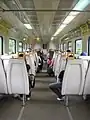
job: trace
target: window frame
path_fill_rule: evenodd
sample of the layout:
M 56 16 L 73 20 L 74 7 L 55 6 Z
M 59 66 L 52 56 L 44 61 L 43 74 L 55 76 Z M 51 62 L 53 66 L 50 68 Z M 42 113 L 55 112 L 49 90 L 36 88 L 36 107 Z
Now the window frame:
M 14 48 L 16 54 L 16 40 L 12 38 L 10 38 L 8 39 L 14 41 L 15 44 Z
M 69 47 L 69 43 L 73 44 L 72 43 L 72 41 L 68 41 L 68 50 L 70 46 Z M 72 44 L 71 46 L 72 48 Z M 73 49 L 72 50 L 73 52 Z
M 20 52 L 24 52 L 23 51 L 24 46 L 23 48 L 23 43 L 22 41 L 19 41 L 18 46 L 18 47 L 21 47 L 21 46 L 19 46 L 19 43 L 22 43 L 22 50 L 22 51 L 17 50 Z
M 89 49 L 90 45 L 89 47 L 90 40 L 90 36 L 89 35 L 87 42 L 87 48 L 88 56 L 90 56 L 90 47 Z
M 3 36 L 0 36 L 1 40 L 1 54 L 2 56 L 4 51 L 3 50 Z
M 76 42 L 80 40 L 82 41 L 82 38 L 78 38 L 80 39 L 75 40 L 75 54 L 77 54 L 76 51 Z

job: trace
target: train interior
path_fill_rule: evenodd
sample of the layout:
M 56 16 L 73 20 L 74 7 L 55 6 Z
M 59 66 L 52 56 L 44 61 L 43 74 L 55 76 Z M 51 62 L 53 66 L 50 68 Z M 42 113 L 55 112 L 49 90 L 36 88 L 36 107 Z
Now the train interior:
M 90 120 L 90 0 L 0 0 L 0 120 Z

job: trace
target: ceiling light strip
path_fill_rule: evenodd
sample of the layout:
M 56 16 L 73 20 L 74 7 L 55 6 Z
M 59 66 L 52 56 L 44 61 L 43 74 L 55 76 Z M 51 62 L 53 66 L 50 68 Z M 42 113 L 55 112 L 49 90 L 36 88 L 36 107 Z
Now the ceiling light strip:
M 72 12 L 70 12 L 68 16 L 67 16 L 63 22 L 59 27 L 58 29 L 53 36 L 57 36 L 70 22 L 81 12 L 82 12 L 83 9 L 87 7 L 90 3 L 90 0 L 79 0 L 79 1 L 73 9 Z M 75 10 L 76 10 L 76 11 L 75 12 Z

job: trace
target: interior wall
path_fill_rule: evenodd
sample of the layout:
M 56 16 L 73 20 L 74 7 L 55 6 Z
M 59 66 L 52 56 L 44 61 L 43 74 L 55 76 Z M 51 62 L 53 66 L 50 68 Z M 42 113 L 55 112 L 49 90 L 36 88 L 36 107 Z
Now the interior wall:
M 82 39 L 82 47 L 83 49 L 81 50 L 87 52 L 87 40 L 86 42 L 87 37 L 81 36 L 79 37 L 75 37 L 77 38 L 70 39 L 66 41 L 64 41 L 61 43 L 61 41 L 58 42 L 61 44 L 67 43 L 65 44 L 67 44 L 67 50 L 68 48 L 68 42 L 72 42 L 72 52 L 76 53 L 75 52 L 75 41 L 81 39 Z
M 50 42 L 48 47 L 50 48 L 48 49 L 51 49 L 55 50 L 56 48 L 56 44 L 54 42 Z
M 42 48 L 41 44 L 36 43 L 34 46 L 34 49 L 42 49 Z
M 83 51 L 87 52 L 88 54 L 88 40 L 90 36 L 89 33 L 88 35 L 84 35 L 83 38 Z

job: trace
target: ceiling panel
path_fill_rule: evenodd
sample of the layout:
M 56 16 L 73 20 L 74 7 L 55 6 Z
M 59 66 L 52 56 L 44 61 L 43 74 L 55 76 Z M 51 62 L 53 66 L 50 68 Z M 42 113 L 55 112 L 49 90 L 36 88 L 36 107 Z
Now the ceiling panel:
M 71 23 L 66 26 L 68 27 L 65 27 L 63 31 L 59 34 L 59 37 L 61 37 L 65 34 L 74 29 L 85 23 L 86 23 L 86 20 L 87 22 L 90 18 L 90 13 L 88 12 L 84 12 L 86 13 L 80 13 Z M 86 10 L 90 10 L 90 4 L 86 9 Z
M 23 8 L 30 8 L 28 9 L 33 8 L 34 8 L 34 5 L 33 0 L 19 0 L 22 5 Z
M 56 23 L 56 29 L 58 26 L 57 25 L 61 24 L 63 20 L 67 15 L 69 12 L 62 11 L 64 12 L 58 11 L 60 8 L 60 10 L 63 9 L 61 10 L 66 9 L 67 10 L 68 9 L 72 9 L 77 2 L 77 0 L 60 0 L 59 5 L 58 3 L 58 8 L 55 14 L 52 24 L 52 27 L 54 23 L 54 27 Z M 56 32 L 55 30 L 54 32 Z M 54 33 L 53 32 L 53 34 L 54 34 Z

